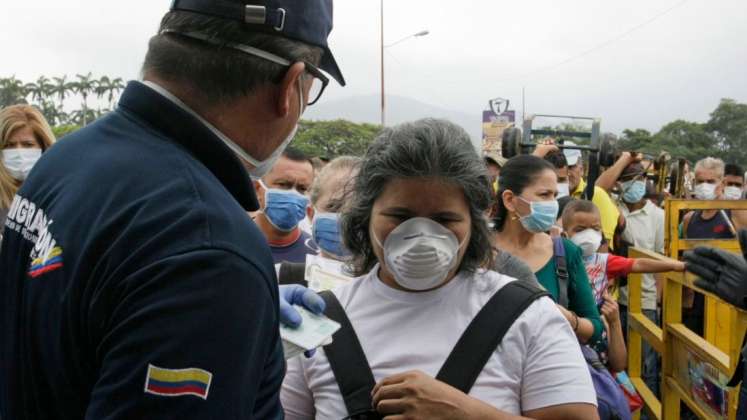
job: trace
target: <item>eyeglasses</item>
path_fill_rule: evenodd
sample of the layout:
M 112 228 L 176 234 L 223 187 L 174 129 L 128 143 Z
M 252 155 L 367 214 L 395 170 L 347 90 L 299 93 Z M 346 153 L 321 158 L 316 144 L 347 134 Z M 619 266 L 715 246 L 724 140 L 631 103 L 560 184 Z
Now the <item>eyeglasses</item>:
M 315 66 L 305 61 L 302 62 L 305 64 L 305 71 L 313 76 L 312 84 L 307 99 L 307 106 L 314 105 L 321 97 L 326 88 L 329 83 L 329 79 Z
M 164 33 L 171 33 L 198 40 L 214 45 L 227 47 L 257 57 L 264 59 L 283 66 L 289 67 L 295 63 L 284 58 L 274 54 L 248 45 L 228 42 L 221 42 L 207 35 L 195 32 L 182 32 L 168 29 L 161 32 Z M 305 65 L 305 71 L 313 77 L 312 84 L 307 99 L 307 106 L 314 105 L 321 97 L 329 82 L 329 78 L 324 75 L 319 68 L 306 61 L 302 61 Z

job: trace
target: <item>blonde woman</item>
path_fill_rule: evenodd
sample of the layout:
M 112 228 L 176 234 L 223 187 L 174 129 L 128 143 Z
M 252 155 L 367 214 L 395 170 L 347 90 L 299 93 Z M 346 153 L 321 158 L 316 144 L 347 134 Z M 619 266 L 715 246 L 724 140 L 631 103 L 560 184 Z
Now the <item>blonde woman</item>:
M 0 149 L 2 153 L 2 164 L 0 164 L 0 236 L 8 209 L 16 192 L 42 153 L 48 149 L 55 142 L 55 138 L 48 123 L 40 112 L 36 108 L 26 105 L 15 105 L 4 108 L 0 111 Z

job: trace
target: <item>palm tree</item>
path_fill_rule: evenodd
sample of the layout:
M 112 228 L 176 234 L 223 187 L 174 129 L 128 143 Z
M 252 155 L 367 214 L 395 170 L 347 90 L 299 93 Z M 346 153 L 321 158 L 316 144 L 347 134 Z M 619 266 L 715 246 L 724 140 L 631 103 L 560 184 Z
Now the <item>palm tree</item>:
M 74 88 L 75 92 L 81 95 L 83 100 L 82 105 L 82 124 L 84 127 L 88 123 L 87 117 L 89 116 L 87 103 L 88 95 L 93 92 L 96 86 L 96 82 L 92 77 L 92 73 L 90 72 L 86 75 L 75 74 L 78 80 L 74 83 Z
M 103 96 L 110 90 L 111 82 L 108 76 L 102 76 L 99 80 L 94 80 L 95 84 L 94 92 L 99 100 L 97 113 L 101 116 L 101 106 L 100 101 Z
M 25 85 L 27 92 L 32 95 L 32 100 L 36 101 L 38 105 L 43 103 L 46 99 L 48 97 L 53 95 L 55 87 L 48 78 L 42 75 L 37 80 L 35 83 L 30 83 Z
M 83 126 L 97 118 L 97 112 L 87 108 L 74 111 L 69 115 L 69 121 L 76 125 Z
M 26 97 L 28 93 L 22 81 L 15 78 L 15 75 L 8 78 L 0 78 L 0 108 L 21 103 L 26 103 Z
M 64 101 L 69 93 L 74 90 L 74 82 L 67 82 L 67 75 L 63 75 L 62 77 L 53 77 L 54 81 L 54 92 L 57 96 L 59 101 L 59 108 L 60 112 L 64 112 L 63 109 L 64 105 Z
M 109 94 L 108 99 L 110 108 L 113 108 L 114 96 L 116 95 L 125 88 L 125 85 L 123 79 L 118 77 L 111 80 L 109 87 Z

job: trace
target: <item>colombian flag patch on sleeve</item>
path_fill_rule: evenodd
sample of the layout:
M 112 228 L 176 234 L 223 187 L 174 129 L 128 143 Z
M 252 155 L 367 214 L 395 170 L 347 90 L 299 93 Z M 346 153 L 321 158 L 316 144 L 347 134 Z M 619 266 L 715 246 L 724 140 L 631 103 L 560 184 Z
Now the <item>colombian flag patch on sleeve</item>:
M 171 369 L 162 368 L 149 364 L 148 369 L 145 386 L 145 392 L 161 396 L 174 396 L 193 395 L 206 400 L 208 395 L 210 385 L 212 378 L 212 373 L 199 368 Z

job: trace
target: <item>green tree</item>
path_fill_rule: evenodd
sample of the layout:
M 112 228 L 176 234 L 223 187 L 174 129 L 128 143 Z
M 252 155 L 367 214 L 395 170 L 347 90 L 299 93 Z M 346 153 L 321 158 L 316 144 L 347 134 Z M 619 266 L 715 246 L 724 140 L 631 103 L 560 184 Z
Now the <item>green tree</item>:
M 27 103 L 26 98 L 28 92 L 24 84 L 21 80 L 15 78 L 15 75 L 8 78 L 0 78 L 0 108 L 12 105 Z
M 64 112 L 64 100 L 67 98 L 68 94 L 74 91 L 75 86 L 73 82 L 67 82 L 67 75 L 63 75 L 62 77 L 53 77 L 55 87 L 53 91 L 57 97 L 59 102 L 59 108 L 60 112 Z
M 293 146 L 311 156 L 317 156 L 331 158 L 343 155 L 363 155 L 367 148 L 382 127 L 372 124 L 359 124 L 340 119 L 332 121 L 308 121 L 304 120 L 299 123 L 299 130 L 293 141 Z
M 83 119 L 79 122 L 84 126 L 89 122 L 88 116 L 91 115 L 89 112 L 87 103 L 88 97 L 91 93 L 95 93 L 96 86 L 97 84 L 95 78 L 94 80 L 91 72 L 85 75 L 77 74 L 75 78 L 79 79 L 73 84 L 74 91 L 82 96 L 82 109 L 76 114 Z
M 694 162 L 708 156 L 721 157 L 723 153 L 719 149 L 715 140 L 708 132 L 704 124 L 680 120 L 676 120 L 664 126 L 654 137 L 654 148 L 649 150 L 650 153 L 657 154 L 661 151 L 666 151 L 673 157 L 678 158 L 683 157 L 689 161 Z
M 101 114 L 94 110 L 85 107 L 81 109 L 76 110 L 69 114 L 68 122 L 72 124 L 80 126 L 84 126 L 98 118 Z
M 125 88 L 125 84 L 122 78 L 117 77 L 111 80 L 108 86 L 108 98 L 109 108 L 113 110 L 114 104 L 114 100 L 117 95 Z
M 706 123 L 705 128 L 713 137 L 717 147 L 730 162 L 747 164 L 747 104 L 737 102 L 731 99 L 722 99 L 719 105 L 710 115 L 710 120 Z
M 654 153 L 653 135 L 648 131 L 644 129 L 625 129 L 618 141 L 617 146 L 617 150 L 632 151 L 640 151 L 648 153 Z
M 50 81 L 44 76 L 40 76 L 36 82 L 29 83 L 25 85 L 25 89 L 27 93 L 31 95 L 33 101 L 39 103 L 48 96 L 54 87 Z
M 67 124 L 65 125 L 60 125 L 52 127 L 52 130 L 55 136 L 58 140 L 66 135 L 71 133 L 81 128 L 80 126 L 72 124 Z

